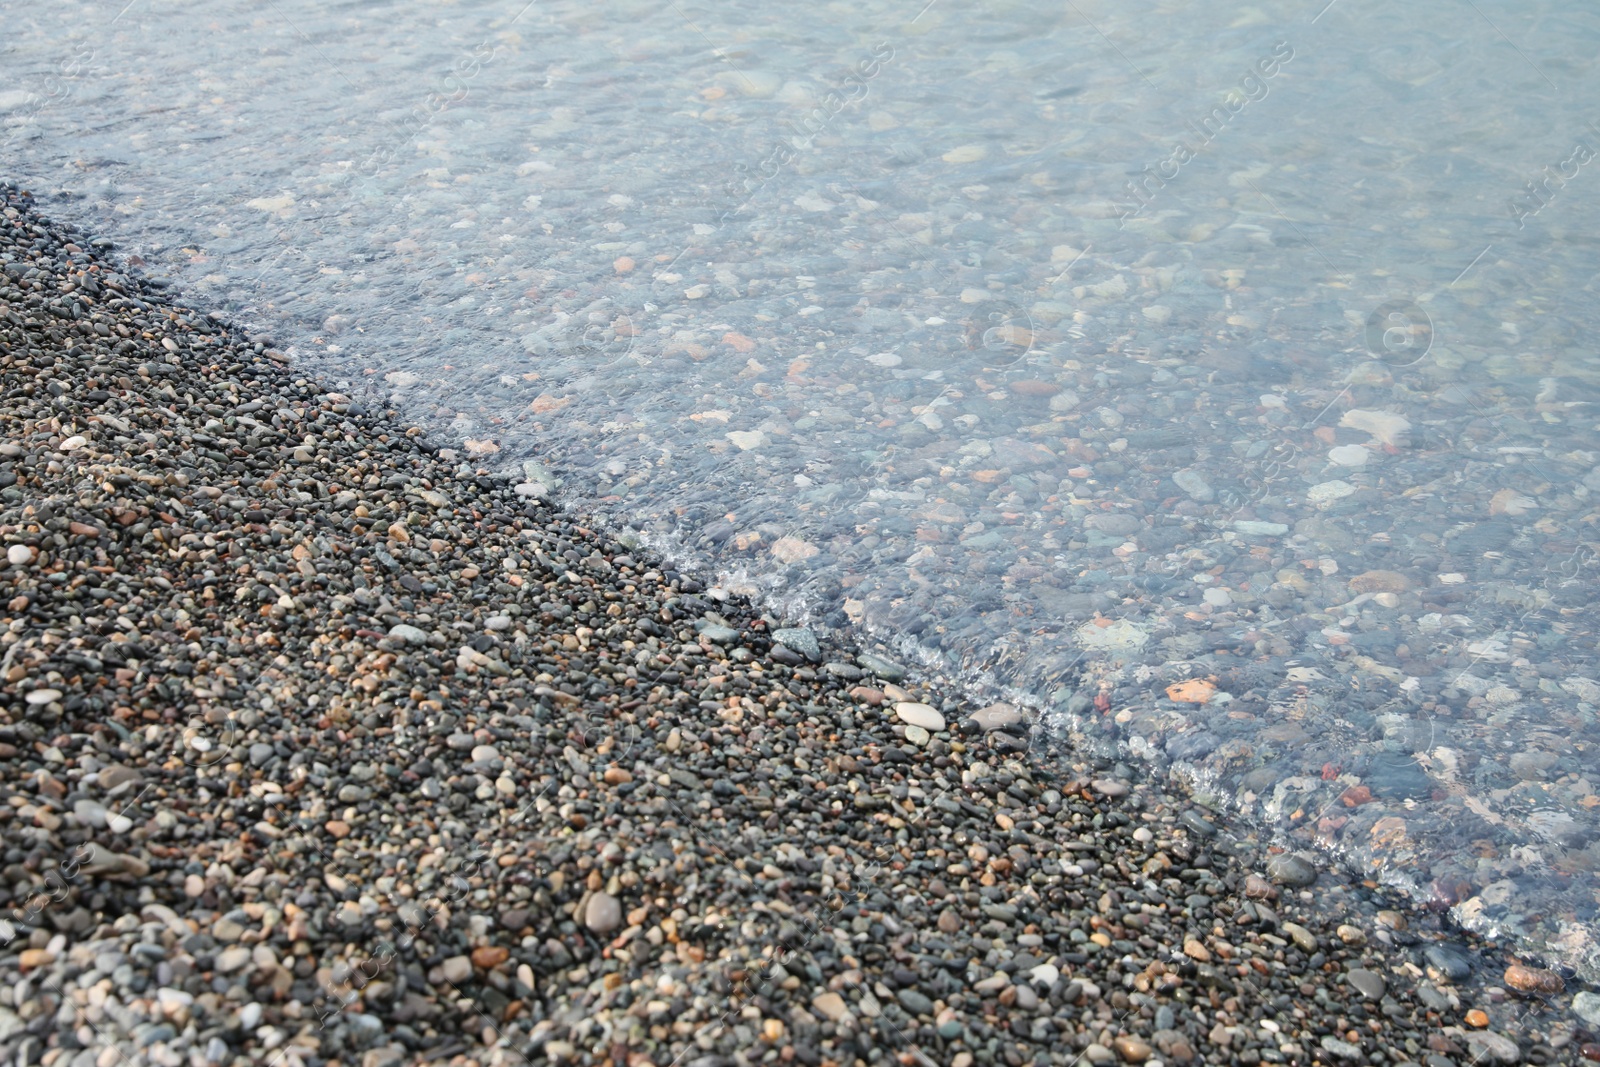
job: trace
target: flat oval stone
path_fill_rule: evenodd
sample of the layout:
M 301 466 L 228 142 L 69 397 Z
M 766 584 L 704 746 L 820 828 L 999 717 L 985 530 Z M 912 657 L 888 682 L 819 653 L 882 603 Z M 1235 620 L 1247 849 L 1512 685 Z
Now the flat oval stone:
M 970 720 L 984 733 L 1002 730 L 1013 732 L 1021 732 L 1025 721 L 1023 714 L 1013 705 L 1005 703 L 996 703 L 972 713 Z
M 1472 962 L 1469 956 L 1461 950 L 1449 945 L 1431 945 L 1424 950 L 1423 955 L 1428 973 L 1437 980 L 1455 983 L 1467 980 L 1472 974 Z
M 1273 883 L 1295 887 L 1311 885 L 1317 878 L 1316 868 L 1303 857 L 1293 854 L 1281 854 L 1269 858 L 1266 865 L 1268 877 Z
M 942 714 L 928 704 L 913 702 L 901 702 L 896 705 L 896 714 L 900 720 L 908 725 L 920 727 L 932 733 L 944 731 L 946 723 Z
M 604 934 L 616 929 L 621 924 L 622 916 L 621 904 L 615 897 L 603 892 L 596 892 L 587 903 L 584 916 L 585 925 L 593 932 Z
M 401 623 L 393 626 L 389 632 L 389 636 L 404 640 L 407 644 L 418 645 L 427 643 L 429 639 L 427 632 L 413 625 Z
M 894 682 L 903 680 L 907 675 L 906 669 L 893 661 L 868 653 L 858 653 L 855 660 L 862 667 L 885 681 Z
M 1285 922 L 1281 927 L 1301 950 L 1310 953 L 1317 951 L 1319 944 L 1317 938 L 1306 928 L 1297 924 Z
M 1384 978 L 1373 971 L 1358 968 L 1350 971 L 1347 977 L 1350 984 L 1355 989 L 1367 1000 L 1376 1001 L 1382 999 L 1386 991 L 1386 984 Z
M 905 1009 L 914 1016 L 931 1015 L 933 1011 L 933 1003 L 927 996 L 914 989 L 901 989 L 896 993 L 896 998 Z
M 1515 964 L 1506 967 L 1503 978 L 1506 985 L 1520 993 L 1528 995 L 1554 995 L 1563 992 L 1565 983 L 1561 976 L 1552 971 Z

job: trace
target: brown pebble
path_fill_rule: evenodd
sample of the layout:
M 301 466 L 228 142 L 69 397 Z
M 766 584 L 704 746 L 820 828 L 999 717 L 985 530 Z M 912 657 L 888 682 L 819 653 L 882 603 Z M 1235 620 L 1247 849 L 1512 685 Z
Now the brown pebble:
M 1255 873 L 1251 873 L 1246 876 L 1244 892 L 1247 897 L 1253 899 L 1276 900 L 1280 891 L 1265 878 Z
M 865 686 L 857 686 L 850 690 L 850 695 L 854 698 L 871 706 L 879 706 L 885 701 L 885 695 L 877 689 Z
M 1542 969 L 1513 964 L 1507 968 L 1504 974 L 1504 981 L 1507 986 L 1520 993 L 1528 995 L 1552 995 L 1562 993 L 1565 984 L 1562 978 L 1553 972 Z
M 1399 572 L 1384 570 L 1372 570 L 1350 578 L 1348 585 L 1353 593 L 1380 592 L 1405 592 L 1413 586 L 1409 578 Z
M 98 538 L 102 532 L 98 527 L 81 522 L 73 521 L 68 524 L 69 532 L 73 534 Z
M 961 927 L 961 920 L 958 914 L 950 909 L 945 909 L 940 914 L 937 920 L 938 929 L 948 935 L 958 932 Z
M 1209 963 L 1212 957 L 1211 953 L 1200 941 L 1191 938 L 1184 943 L 1183 950 L 1184 954 L 1202 963 Z
M 509 957 L 509 950 L 501 946 L 481 946 L 471 951 L 471 959 L 474 966 L 483 970 L 490 970 L 500 965 Z
M 1366 933 L 1359 928 L 1350 924 L 1340 924 L 1336 930 L 1336 935 L 1346 944 L 1356 946 L 1366 945 L 1368 939 Z
M 350 833 L 351 828 L 347 823 L 341 820 L 331 820 L 324 824 L 324 828 L 334 839 L 342 839 Z
M 21 970 L 25 972 L 38 967 L 46 966 L 54 961 L 55 955 L 46 949 L 38 948 L 24 949 L 19 955 L 18 964 Z
M 1023 396 L 1052 396 L 1060 392 L 1062 387 L 1057 383 L 1040 380 L 1020 380 L 1009 383 L 1010 392 Z
M 1580 1048 L 1580 1052 L 1584 1059 L 1592 1061 L 1600 1061 L 1600 1042 L 1591 1042 L 1583 1044 Z
M 624 768 L 616 766 L 606 768 L 603 777 L 606 782 L 615 785 L 633 781 L 633 774 Z
M 1112 1040 L 1112 1049 L 1127 1063 L 1142 1063 L 1149 1059 L 1153 1051 L 1152 1047 L 1143 1041 L 1131 1037 L 1121 1036 Z

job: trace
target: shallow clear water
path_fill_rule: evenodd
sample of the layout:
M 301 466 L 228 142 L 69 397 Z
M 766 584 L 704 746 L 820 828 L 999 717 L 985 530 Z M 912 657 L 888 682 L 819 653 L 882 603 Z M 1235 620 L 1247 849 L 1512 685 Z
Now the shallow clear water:
M 1592 603 L 1600 592 L 1600 364 L 1595 349 L 1600 129 L 1591 120 L 1600 16 L 1574 0 L 1474 6 L 1431 0 L 1382 11 L 1363 0 L 1237 5 L 1135 2 L 833 4 L 795 13 L 753 3 L 175 4 L 0 3 L 0 159 L 58 214 L 116 242 L 121 254 L 367 398 L 378 398 L 455 442 L 470 462 L 521 463 L 575 504 L 800 611 L 1037 700 L 1063 725 L 1187 767 L 1225 803 L 1420 895 L 1454 900 L 1464 921 L 1525 936 L 1557 958 L 1594 969 L 1600 899 L 1600 668 Z

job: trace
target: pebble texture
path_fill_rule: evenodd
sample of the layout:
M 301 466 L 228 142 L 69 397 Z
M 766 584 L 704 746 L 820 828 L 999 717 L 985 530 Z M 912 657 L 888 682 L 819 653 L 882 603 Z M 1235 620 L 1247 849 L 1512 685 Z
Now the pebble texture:
M 1380 924 L 1377 901 L 1327 874 L 1305 895 L 1250 841 L 1219 832 L 1214 814 L 1134 780 L 1128 767 L 1027 743 L 1023 716 L 976 710 L 891 664 L 782 630 L 781 622 L 598 535 L 575 518 L 284 367 L 269 347 L 162 298 L 0 185 L 0 540 L 0 832 L 0 1061 L 23 1064 L 749 1064 L 1407 1063 L 1558 1062 L 1594 1036 L 1566 1021 L 1566 993 L 1504 1007 L 1474 987 L 1469 944 L 1442 949 L 1435 917 Z M 1459 1029 L 1478 1006 L 1495 1029 Z

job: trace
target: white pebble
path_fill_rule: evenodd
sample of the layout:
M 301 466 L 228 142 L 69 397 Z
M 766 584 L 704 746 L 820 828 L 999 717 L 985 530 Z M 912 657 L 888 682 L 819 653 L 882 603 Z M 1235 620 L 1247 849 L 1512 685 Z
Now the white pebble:
M 910 701 L 897 703 L 896 712 L 899 719 L 909 726 L 917 726 L 932 733 L 944 730 L 946 725 L 943 717 L 936 709 L 924 703 Z
M 1362 445 L 1353 444 L 1339 446 L 1330 450 L 1329 458 L 1332 463 L 1342 466 L 1357 467 L 1365 465 L 1370 457 L 1370 450 Z
M 7 560 L 13 566 L 23 566 L 33 561 L 35 550 L 30 546 L 22 544 L 13 544 L 7 548 Z

